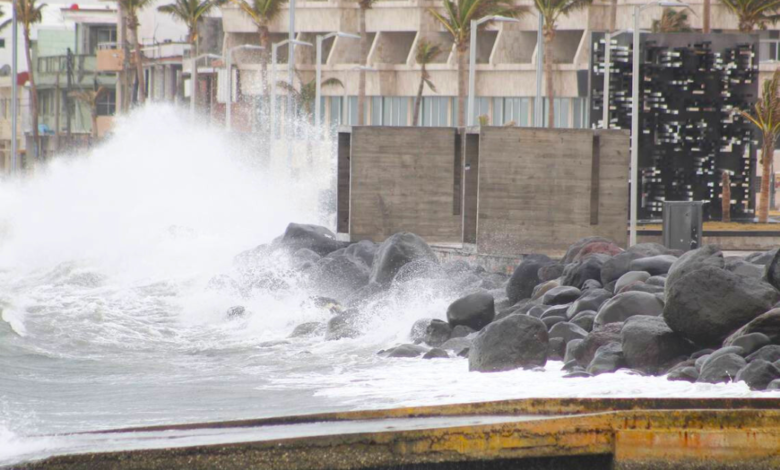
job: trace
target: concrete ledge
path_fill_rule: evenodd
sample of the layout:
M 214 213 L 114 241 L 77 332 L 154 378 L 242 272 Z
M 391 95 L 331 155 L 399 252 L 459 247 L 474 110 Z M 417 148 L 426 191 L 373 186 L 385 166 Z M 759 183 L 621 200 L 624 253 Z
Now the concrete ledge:
M 387 431 L 274 439 L 239 443 L 59 456 L 17 467 L 33 469 L 137 469 L 188 468 L 317 470 L 332 469 L 394 470 L 407 469 L 517 469 L 530 468 L 563 469 L 583 468 L 592 469 L 762 469 L 780 467 L 780 399 L 527 399 L 472 404 L 336 413 L 240 422 L 146 428 L 118 431 L 125 433 L 142 433 L 150 430 L 248 426 L 265 427 L 306 420 L 327 424 L 342 420 L 371 423 L 381 420 L 404 418 L 404 422 Z M 461 417 L 450 426 L 440 419 L 436 427 L 412 429 L 422 416 Z M 463 416 L 474 416 L 474 422 L 486 424 L 463 425 Z
M 710 244 L 719 246 L 722 250 L 737 251 L 766 251 L 780 246 L 780 231 L 746 231 L 742 232 L 724 231 L 704 231 L 702 240 L 703 244 Z M 662 231 L 658 230 L 637 230 L 637 243 L 644 243 L 649 242 L 662 243 L 663 240 Z

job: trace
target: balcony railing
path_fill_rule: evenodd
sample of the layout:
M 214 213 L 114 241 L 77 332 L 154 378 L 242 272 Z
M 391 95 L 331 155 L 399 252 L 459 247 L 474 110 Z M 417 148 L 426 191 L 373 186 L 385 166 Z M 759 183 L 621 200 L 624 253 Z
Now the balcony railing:
M 69 56 L 64 55 L 40 57 L 37 60 L 37 72 L 41 74 L 48 74 L 65 73 L 68 69 L 68 62 Z M 71 55 L 73 71 L 74 75 L 81 75 L 95 72 L 97 63 L 96 55 Z

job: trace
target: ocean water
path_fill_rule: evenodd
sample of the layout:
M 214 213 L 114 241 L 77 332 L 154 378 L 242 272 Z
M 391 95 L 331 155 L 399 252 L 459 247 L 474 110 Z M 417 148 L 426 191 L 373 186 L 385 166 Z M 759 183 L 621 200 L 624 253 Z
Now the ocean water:
M 585 379 L 563 379 L 560 362 L 550 362 L 543 371 L 514 371 L 491 374 L 468 373 L 467 359 L 387 359 L 375 355 L 378 350 L 408 341 L 410 326 L 419 318 L 445 318 L 446 306 L 461 294 L 468 278 L 397 285 L 390 295 L 367 307 L 358 338 L 326 341 L 321 337 L 287 338 L 298 323 L 327 320 L 331 314 L 310 302 L 311 291 L 290 259 L 278 254 L 258 257 L 249 265 L 235 262 L 236 255 L 278 237 L 290 221 L 333 226 L 335 154 L 332 140 L 295 147 L 294 178 L 284 157 L 265 159 L 262 143 L 235 141 L 216 128 L 195 122 L 172 107 L 150 106 L 119 122 L 114 137 L 87 153 L 63 157 L 24 180 L 0 180 L 0 466 L 63 453 L 163 445 L 163 437 L 147 436 L 144 442 L 98 434 L 90 438 L 73 438 L 70 433 L 134 426 L 255 418 L 343 410 L 370 409 L 531 397 L 752 397 L 780 397 L 780 393 L 753 393 L 743 383 L 719 385 L 691 384 L 620 373 Z M 229 318 L 225 311 L 239 304 L 249 313 L 239 318 Z M 194 435 L 181 437 L 181 444 L 202 442 Z M 277 283 L 256 282 L 271 271 Z M 287 156 L 283 146 L 276 145 L 271 154 Z

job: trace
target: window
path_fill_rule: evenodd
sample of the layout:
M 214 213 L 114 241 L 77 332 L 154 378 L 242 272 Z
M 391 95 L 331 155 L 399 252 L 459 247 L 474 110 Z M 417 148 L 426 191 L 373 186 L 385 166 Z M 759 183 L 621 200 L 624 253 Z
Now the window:
M 99 44 L 106 43 L 117 43 L 117 31 L 116 26 L 111 25 L 101 25 L 99 26 L 93 26 L 89 28 L 86 39 L 89 42 L 85 44 L 86 47 L 84 53 L 91 55 L 96 54 L 96 50 Z
M 106 89 L 106 91 L 99 96 L 96 104 L 98 116 L 114 116 L 116 109 L 116 93 L 114 89 Z
M 584 128 L 588 127 L 587 104 L 587 98 L 574 98 L 572 100 L 573 128 Z
M 479 125 L 479 117 L 483 115 L 490 116 L 489 111 L 489 98 L 476 98 L 474 101 L 474 112 L 471 123 L 474 125 Z M 468 107 L 468 98 L 466 104 Z
M 448 109 L 451 98 L 447 97 L 424 97 L 421 109 L 422 116 L 421 121 L 423 126 L 432 127 L 444 127 L 448 126 Z
M 384 97 L 382 100 L 382 124 L 386 126 L 404 126 L 408 125 L 408 105 L 409 99 L 405 97 Z
M 4 49 L 5 47 L 5 38 L 0 38 L 0 49 Z
M 330 103 L 330 118 L 329 125 L 332 127 L 337 127 L 341 125 L 342 121 L 342 97 L 337 96 L 329 97 Z
M 780 40 L 776 39 L 762 39 L 759 44 L 759 62 L 777 62 L 780 58 L 777 53 L 780 51 Z
M 505 125 L 513 121 L 515 126 L 527 127 L 530 126 L 531 98 L 497 98 L 494 104 L 494 121 L 495 125 Z
M 354 96 L 349 96 L 347 102 L 347 117 L 346 122 L 348 126 L 357 125 L 358 121 L 358 97 Z
M 569 118 L 570 98 L 554 98 L 554 128 L 569 128 Z M 544 97 L 544 121 L 545 127 L 547 122 L 549 114 L 549 99 Z
M 375 96 L 377 97 L 371 97 L 371 119 L 369 124 L 376 126 L 382 125 L 382 97 Z

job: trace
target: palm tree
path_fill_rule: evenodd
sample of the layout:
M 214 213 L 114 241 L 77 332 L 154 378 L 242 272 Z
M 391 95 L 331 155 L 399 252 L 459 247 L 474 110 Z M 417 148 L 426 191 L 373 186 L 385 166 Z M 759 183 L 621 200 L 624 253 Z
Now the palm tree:
M 478 20 L 486 16 L 498 15 L 508 17 L 518 17 L 528 12 L 526 7 L 516 6 L 512 0 L 443 0 L 444 14 L 440 13 L 433 8 L 429 8 L 429 13 L 452 35 L 457 57 L 457 68 L 458 78 L 457 82 L 458 96 L 458 127 L 464 127 L 466 122 L 465 117 L 466 112 L 465 108 L 467 60 L 467 52 L 469 48 L 470 34 L 470 24 L 472 20 Z M 486 26 L 488 22 L 483 23 L 482 27 Z
M 758 215 L 759 222 L 764 223 L 768 222 L 770 184 L 772 163 L 776 141 L 780 132 L 780 96 L 777 91 L 780 84 L 780 67 L 774 73 L 772 78 L 764 81 L 761 96 L 754 106 L 754 113 L 743 111 L 739 113 L 756 126 L 763 136 L 762 157 L 762 174 Z
M 292 85 L 285 81 L 276 82 L 278 86 L 294 96 L 295 100 L 300 104 L 308 119 L 313 116 L 313 108 L 316 97 L 316 79 L 305 82 L 296 69 L 296 75 L 300 84 L 300 89 L 296 89 L 294 85 Z M 329 87 L 334 86 L 345 87 L 339 79 L 333 78 L 329 78 L 322 81 L 321 87 Z
M 724 5 L 738 18 L 740 32 L 750 32 L 757 28 L 761 29 L 765 29 L 768 23 L 775 24 L 780 17 L 778 11 L 780 8 L 780 0 L 721 0 Z
M 98 138 L 98 113 L 97 108 L 98 100 L 107 92 L 107 88 L 98 85 L 96 80 L 93 89 L 87 89 L 69 92 L 69 96 L 86 105 L 90 110 L 91 116 L 92 130 L 91 134 L 94 143 Z
M 261 69 L 263 89 L 264 93 L 268 88 L 268 63 L 270 60 L 270 54 L 271 48 L 269 26 L 272 21 L 277 18 L 281 11 L 281 8 L 288 0 L 229 0 L 238 6 L 250 19 L 255 25 L 259 32 L 260 45 L 264 48 L 261 52 Z M 220 1 L 224 4 L 224 0 Z
M 17 21 L 22 25 L 25 46 L 25 50 L 31 93 L 31 107 L 32 127 L 34 147 L 34 156 L 37 160 L 38 154 L 39 143 L 38 120 L 38 95 L 34 72 L 35 68 L 33 64 L 31 52 L 31 29 L 33 25 L 42 22 L 42 11 L 46 4 L 36 4 L 36 0 L 17 0 L 15 4 L 16 8 Z
M 690 32 L 692 29 L 688 21 L 688 14 L 684 11 L 676 11 L 671 8 L 664 8 L 661 19 L 653 21 L 652 31 L 656 33 L 686 32 Z
M 592 3 L 593 0 L 534 0 L 537 9 L 544 20 L 543 34 L 544 42 L 544 64 L 546 79 L 546 88 L 549 111 L 548 114 L 548 128 L 554 127 L 554 93 L 552 77 L 553 64 L 552 43 L 555 37 L 558 19 L 562 16 L 567 16 L 571 13 Z
M 187 41 L 190 45 L 192 51 L 197 55 L 197 44 L 199 32 L 199 24 L 202 18 L 210 12 L 215 5 L 213 1 L 209 0 L 174 0 L 174 3 L 158 7 L 158 11 L 170 15 L 175 19 L 185 24 L 188 29 Z
M 117 0 L 125 15 L 127 27 L 131 33 L 135 49 L 135 60 L 138 90 L 138 100 L 143 104 L 146 98 L 145 81 L 143 66 L 143 57 L 140 39 L 138 31 L 139 23 L 138 15 L 141 10 L 153 4 L 155 0 Z
M 366 31 L 366 11 L 372 7 L 377 0 L 358 0 L 359 10 L 359 26 L 361 65 L 368 65 L 363 61 L 367 61 L 369 50 L 368 38 Z M 358 98 L 358 125 L 365 125 L 365 106 L 366 84 L 366 70 L 362 67 L 359 71 Z
M 613 33 L 616 31 L 617 9 L 617 0 L 610 0 L 609 19 L 609 32 Z
M 421 65 L 421 79 L 419 85 L 414 107 L 413 121 L 412 126 L 416 127 L 418 124 L 424 87 L 426 83 L 431 91 L 436 92 L 436 89 L 427 70 L 427 65 L 433 62 L 438 55 L 442 52 L 441 47 L 437 44 L 432 44 L 422 39 L 418 44 L 416 52 L 416 62 Z

